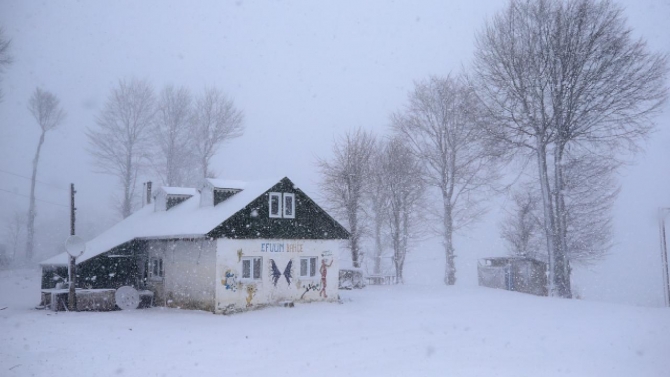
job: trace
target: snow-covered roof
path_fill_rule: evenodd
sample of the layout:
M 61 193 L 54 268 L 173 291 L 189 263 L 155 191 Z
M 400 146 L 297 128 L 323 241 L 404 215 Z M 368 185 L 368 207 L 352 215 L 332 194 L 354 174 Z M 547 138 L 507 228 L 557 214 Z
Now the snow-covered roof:
M 174 187 L 170 187 L 164 186 L 157 190 L 154 194 L 155 197 L 160 191 L 161 190 L 165 192 L 166 194 L 171 195 L 193 196 L 199 193 L 198 192 L 195 188 Z
M 147 205 L 133 214 L 86 243 L 86 249 L 82 256 L 76 259 L 78 264 L 106 252 L 115 247 L 137 238 L 141 239 L 174 237 L 175 238 L 193 238 L 202 237 L 224 221 L 236 213 L 280 181 L 280 179 L 244 183 L 244 189 L 240 192 L 215 206 L 200 207 L 200 195 L 196 190 L 192 197 L 167 211 L 156 212 L 153 205 Z M 40 265 L 68 265 L 68 253 L 62 253 L 40 263 Z
M 212 178 L 207 178 L 206 180 L 212 187 L 222 189 L 235 189 L 244 190 L 248 183 L 243 181 L 233 180 L 216 179 Z

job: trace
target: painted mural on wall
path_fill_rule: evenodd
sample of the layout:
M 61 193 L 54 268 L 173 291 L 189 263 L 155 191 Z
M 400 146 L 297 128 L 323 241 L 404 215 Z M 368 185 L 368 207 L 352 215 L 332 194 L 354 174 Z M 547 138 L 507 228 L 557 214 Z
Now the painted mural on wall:
M 301 300 L 305 298 L 304 297 L 308 292 L 313 291 L 319 291 L 320 289 L 320 284 L 316 283 L 310 283 L 302 287 L 305 288 L 305 290 L 300 297 Z
M 321 277 L 321 290 L 318 296 L 322 297 L 327 298 L 326 288 L 327 284 L 327 276 L 328 268 L 332 266 L 333 263 L 332 254 L 330 251 L 326 251 L 322 254 L 320 271 Z M 330 259 L 330 263 L 326 264 L 327 257 L 331 257 Z
M 222 279 L 222 286 L 223 284 L 226 290 L 231 290 L 232 292 L 236 292 L 237 288 L 237 277 L 234 271 L 230 270 L 226 271 L 224 275 L 224 279 Z
M 270 259 L 271 265 L 271 275 L 273 284 L 276 288 L 278 281 L 282 274 L 278 267 L 276 263 L 273 259 Z M 283 274 L 289 286 L 290 286 L 292 277 L 292 260 L 289 260 L 283 272 Z
M 248 285 L 246 288 L 247 293 L 247 297 L 245 298 L 246 302 L 246 307 L 248 308 L 252 306 L 252 301 L 254 297 L 257 292 L 257 289 L 255 285 Z
M 216 272 L 218 276 L 216 288 L 217 312 L 230 313 L 255 309 L 284 302 L 307 301 L 330 301 L 336 296 L 337 282 L 337 261 L 329 250 L 334 250 L 341 245 L 336 241 L 266 240 L 226 240 L 217 240 L 217 265 Z M 243 278 L 243 265 L 248 258 L 254 260 L 249 271 L 244 272 L 247 277 Z M 308 266 L 306 273 L 300 270 L 302 260 L 307 260 Z

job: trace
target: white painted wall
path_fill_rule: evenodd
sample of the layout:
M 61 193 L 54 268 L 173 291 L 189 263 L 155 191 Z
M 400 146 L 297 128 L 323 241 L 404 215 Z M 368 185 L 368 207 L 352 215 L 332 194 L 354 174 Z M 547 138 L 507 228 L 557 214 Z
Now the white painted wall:
M 226 313 L 256 308 L 285 301 L 311 301 L 322 300 L 333 301 L 338 299 L 338 275 L 339 269 L 338 260 L 340 242 L 331 240 L 237 240 L 224 238 L 216 240 L 216 313 Z M 262 257 L 261 280 L 242 279 L 242 257 Z M 300 277 L 300 257 L 318 256 L 315 276 L 311 278 Z M 327 266 L 325 297 L 322 292 L 321 262 L 325 258 Z M 275 285 L 272 278 L 271 258 L 282 274 Z M 292 261 L 290 285 L 283 274 L 290 260 Z M 268 243 L 273 245 L 268 252 Z
M 201 186 L 200 195 L 200 207 L 209 207 L 213 206 L 214 195 L 213 191 L 213 187 L 207 182 L 206 182 Z
M 149 257 L 163 257 L 164 275 L 162 282 L 157 280 L 149 281 L 157 290 L 156 305 L 213 311 L 215 293 L 214 284 L 216 273 L 216 240 L 199 239 L 197 240 L 181 240 L 157 241 L 149 250 Z
M 154 212 L 166 211 L 167 203 L 167 196 L 165 192 L 161 190 L 159 190 L 154 197 Z

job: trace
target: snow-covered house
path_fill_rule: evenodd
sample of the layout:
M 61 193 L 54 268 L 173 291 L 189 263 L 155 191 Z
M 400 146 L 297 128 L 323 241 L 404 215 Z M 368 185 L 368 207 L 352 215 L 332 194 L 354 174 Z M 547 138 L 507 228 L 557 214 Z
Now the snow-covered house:
M 338 276 L 338 256 L 342 241 L 349 237 L 348 231 L 287 178 L 276 181 L 245 182 L 207 179 L 199 189 L 164 187 L 153 193 L 154 201 L 85 244 L 87 250 L 77 260 L 78 287 L 101 288 L 116 288 L 126 285 L 153 290 L 156 305 L 207 310 L 219 313 L 228 313 L 288 301 L 333 300 L 337 298 Z M 59 276 L 67 276 L 67 254 L 61 254 L 42 262 L 42 288 L 52 288 Z

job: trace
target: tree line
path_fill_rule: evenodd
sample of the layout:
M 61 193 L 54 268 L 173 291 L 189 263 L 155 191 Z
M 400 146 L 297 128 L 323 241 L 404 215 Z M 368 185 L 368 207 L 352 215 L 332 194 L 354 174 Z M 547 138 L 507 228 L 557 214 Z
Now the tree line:
M 355 130 L 335 142 L 332 159 L 319 161 L 323 189 L 332 207 L 348 225 L 352 235 L 349 246 L 354 267 L 361 267 L 361 239 L 369 235 L 376 245 L 373 257 L 376 273 L 383 226 L 391 236 L 396 275 L 400 282 L 408 242 L 421 234 L 411 229 L 429 230 L 442 237 L 445 257 L 444 283 L 452 286 L 456 281 L 454 234 L 476 221 L 486 212 L 486 200 L 502 189 L 507 189 L 514 205 L 500 230 L 512 254 L 547 260 L 549 293 L 554 296 L 571 297 L 571 263 L 587 263 L 604 257 L 611 246 L 611 209 L 619 190 L 614 174 L 654 131 L 654 119 L 667 99 L 667 56 L 649 51 L 643 39 L 633 39 L 621 7 L 608 0 L 512 0 L 477 32 L 473 64 L 461 74 L 429 78 L 417 82 L 404 107 L 391 115 L 390 136 L 382 139 L 362 130 Z M 507 188 L 500 183 L 501 171 L 515 172 L 521 179 Z M 396 203 L 395 189 L 408 197 Z M 381 167 L 385 164 L 394 164 L 389 170 Z M 413 167 L 406 174 L 404 165 Z
M 132 213 L 136 195 L 137 178 L 149 169 L 157 175 L 165 186 L 194 186 L 203 178 L 212 177 L 211 160 L 224 142 L 242 135 L 244 131 L 243 114 L 221 90 L 211 87 L 194 97 L 187 87 L 165 86 L 157 96 L 148 81 L 134 78 L 120 80 L 117 86 L 111 90 L 104 107 L 96 120 L 96 126 L 87 129 L 89 144 L 88 152 L 94 159 L 97 172 L 116 176 L 123 194 L 118 201 L 118 210 L 124 218 Z
M 167 85 L 157 93 L 147 79 L 129 78 L 119 80 L 116 86 L 111 89 L 103 108 L 96 117 L 94 124 L 86 128 L 88 143 L 87 151 L 92 156 L 96 172 L 113 176 L 117 179 L 120 193 L 114 196 L 114 205 L 123 218 L 131 215 L 137 203 L 137 180 L 148 175 L 158 177 L 164 186 L 195 186 L 204 178 L 213 176 L 210 162 L 224 142 L 242 136 L 244 129 L 244 114 L 223 91 L 214 87 L 208 87 L 196 96 L 187 88 Z M 6 224 L 5 234 L 10 243 L 12 259 L 16 256 L 20 240 L 25 233 L 25 260 L 30 261 L 34 255 L 35 221 L 37 214 L 35 190 L 42 147 L 49 132 L 61 126 L 67 115 L 56 94 L 38 87 L 34 91 L 28 102 L 28 110 L 40 128 L 40 135 L 32 164 L 31 187 L 27 214 L 15 213 Z M 0 75 L 13 60 L 10 51 L 11 42 L 0 28 Z M 5 255 L 0 265 L 7 262 Z

